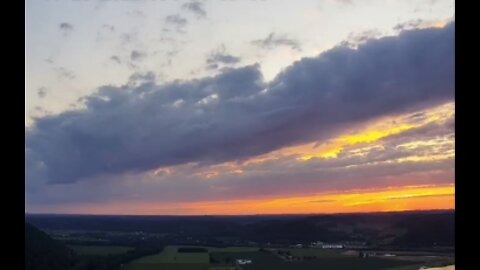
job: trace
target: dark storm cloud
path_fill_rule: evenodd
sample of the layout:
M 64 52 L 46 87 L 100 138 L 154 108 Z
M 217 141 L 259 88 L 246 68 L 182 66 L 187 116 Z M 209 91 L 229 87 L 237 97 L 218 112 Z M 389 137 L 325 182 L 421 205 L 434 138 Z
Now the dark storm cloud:
M 191 1 L 193 2 L 186 3 L 182 5 L 182 8 L 189 11 L 193 13 L 198 17 L 196 18 L 205 18 L 207 14 L 204 7 L 204 3 L 197 1 Z
M 367 41 L 356 50 L 340 46 L 325 52 L 314 58 L 304 58 L 291 65 L 270 82 L 264 81 L 257 65 L 225 70 L 216 76 L 187 81 L 177 81 L 167 84 L 144 83 L 137 87 L 126 86 L 120 87 L 108 86 L 100 87 L 96 93 L 85 98 L 85 109 L 40 118 L 25 132 L 26 148 L 26 173 L 28 182 L 68 183 L 105 174 L 116 174 L 130 172 L 141 172 L 158 167 L 194 162 L 209 164 L 244 159 L 290 145 L 324 139 L 352 123 L 365 121 L 388 114 L 402 113 L 421 106 L 427 106 L 454 99 L 454 22 L 441 29 L 426 29 L 402 32 L 399 36 Z
M 271 49 L 275 47 L 282 46 L 287 46 L 294 50 L 296 50 L 300 51 L 301 49 L 300 43 L 297 40 L 289 38 L 284 35 L 278 36 L 278 35 L 274 33 L 270 33 L 266 38 L 252 41 L 252 44 L 261 48 L 266 49 Z

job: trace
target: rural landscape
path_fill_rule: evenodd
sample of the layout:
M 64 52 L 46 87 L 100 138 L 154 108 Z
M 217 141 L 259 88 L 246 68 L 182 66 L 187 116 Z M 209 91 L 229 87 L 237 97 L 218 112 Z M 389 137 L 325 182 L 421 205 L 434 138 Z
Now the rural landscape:
M 456 39 L 455 0 L 30 0 L 25 0 L 25 270 L 455 270 L 456 156 Z
M 417 270 L 423 267 L 440 267 L 454 264 L 454 211 L 434 211 L 426 212 L 319 215 L 225 216 L 115 216 L 27 215 L 28 229 L 42 235 L 62 248 L 65 257 L 64 265 L 57 269 L 112 269 L 145 270 L 163 269 L 168 270 L 194 270 L 287 269 L 298 270 L 329 269 L 333 270 L 366 269 Z M 29 239 L 26 226 L 26 244 L 36 239 Z M 40 260 L 25 263 L 38 264 Z

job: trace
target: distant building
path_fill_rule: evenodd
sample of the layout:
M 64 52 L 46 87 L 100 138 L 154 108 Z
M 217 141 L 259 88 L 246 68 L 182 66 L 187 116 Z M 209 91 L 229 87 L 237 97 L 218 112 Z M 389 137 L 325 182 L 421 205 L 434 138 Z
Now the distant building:
M 252 263 L 252 260 L 250 259 L 237 259 L 237 261 L 236 259 L 237 263 L 241 265 L 250 264 Z
M 346 241 L 342 244 L 344 244 L 344 248 L 353 249 L 363 249 L 367 248 L 367 244 L 366 242 L 358 241 Z
M 359 252 L 359 257 L 366 258 L 374 256 L 376 256 L 376 253 L 374 252 Z
M 344 246 L 341 244 L 323 244 L 321 247 L 324 249 L 342 249 Z
M 317 248 L 321 247 L 323 244 L 323 242 L 319 241 L 315 241 L 317 242 L 312 242 L 310 245 L 310 247 Z

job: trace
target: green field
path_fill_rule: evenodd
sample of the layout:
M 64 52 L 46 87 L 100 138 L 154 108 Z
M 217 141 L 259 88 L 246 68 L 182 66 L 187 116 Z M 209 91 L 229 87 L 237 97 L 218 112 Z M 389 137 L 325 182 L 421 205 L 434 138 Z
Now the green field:
M 362 258 L 342 255 L 339 253 L 334 254 L 330 252 L 325 252 L 317 259 L 299 262 L 287 262 L 275 255 L 265 252 L 243 252 L 241 253 L 213 253 L 211 254 L 213 258 L 219 261 L 224 261 L 228 258 L 244 258 L 251 259 L 254 263 L 242 266 L 243 269 L 248 270 L 266 270 L 270 269 L 287 270 L 316 270 L 320 269 L 325 270 L 378 270 L 408 265 L 413 263 L 411 262 L 377 258 Z M 311 255 L 312 251 L 310 251 L 308 255 Z
M 124 246 L 99 246 L 77 245 L 69 245 L 70 248 L 73 249 L 76 254 L 81 255 L 100 255 L 104 256 L 108 255 L 119 254 L 125 253 L 130 250 L 133 250 L 133 248 Z
M 201 270 L 208 269 L 210 265 L 210 258 L 209 254 L 214 252 L 227 254 L 231 253 L 246 252 L 254 252 L 259 250 L 258 248 L 246 247 L 228 247 L 224 248 L 208 247 L 195 247 L 198 248 L 204 248 L 209 252 L 198 253 L 200 252 L 184 253 L 178 252 L 178 249 L 185 246 L 166 246 L 161 253 L 154 255 L 143 257 L 133 261 L 126 266 L 125 269 L 130 270 L 152 270 L 156 269 L 173 270 Z
M 120 269 L 131 270 L 209 270 L 209 264 L 189 263 L 131 263 L 126 266 Z
M 314 256 L 317 258 L 303 261 L 287 262 L 279 256 L 266 251 L 261 251 L 257 248 L 243 247 L 214 248 L 210 247 L 203 247 L 209 252 L 178 252 L 178 248 L 183 246 L 167 246 L 161 253 L 154 255 L 143 257 L 133 261 L 123 268 L 127 270 L 154 270 L 158 269 L 167 270 L 201 270 L 226 269 L 233 267 L 236 259 L 251 259 L 254 263 L 240 266 L 245 270 L 267 270 L 271 269 L 286 270 L 351 270 L 355 269 L 364 270 L 380 270 L 418 264 L 418 262 L 405 261 L 379 258 L 361 258 L 342 254 L 343 251 L 314 249 L 281 249 L 284 251 L 289 251 L 294 256 L 300 257 L 309 256 Z M 215 263 L 210 263 L 210 256 L 214 259 Z
M 200 253 L 181 253 L 177 252 L 178 246 L 166 246 L 161 253 L 154 255 L 144 257 L 134 261 L 135 263 L 140 264 L 144 264 L 167 263 L 172 264 L 181 263 L 185 263 L 192 264 L 190 263 L 201 264 L 209 264 L 209 256 L 208 252 Z
M 344 250 L 337 250 L 321 249 L 307 248 L 304 248 L 300 249 L 278 249 L 284 251 L 289 251 L 291 255 L 296 256 L 302 257 L 305 256 L 315 256 L 319 258 L 325 258 L 332 257 L 330 258 L 348 257 L 352 257 L 343 254 Z

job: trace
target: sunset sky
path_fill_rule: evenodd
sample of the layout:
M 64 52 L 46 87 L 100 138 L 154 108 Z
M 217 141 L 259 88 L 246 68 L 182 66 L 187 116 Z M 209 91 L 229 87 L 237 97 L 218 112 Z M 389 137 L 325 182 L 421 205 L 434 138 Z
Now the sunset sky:
M 455 17 L 454 1 L 366 0 L 216 0 L 194 1 L 166 0 L 27 0 L 25 38 L 25 212 L 35 213 L 134 214 L 165 214 L 169 215 L 319 213 L 390 211 L 455 208 Z

